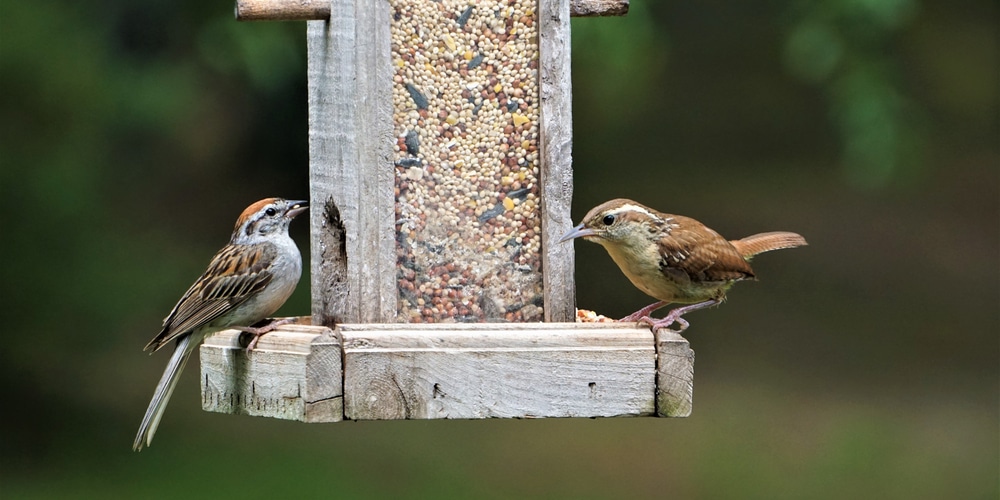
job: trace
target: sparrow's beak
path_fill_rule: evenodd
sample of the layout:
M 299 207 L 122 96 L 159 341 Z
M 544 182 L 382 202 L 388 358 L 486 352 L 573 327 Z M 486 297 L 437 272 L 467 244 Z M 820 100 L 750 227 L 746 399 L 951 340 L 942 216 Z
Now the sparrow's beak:
M 560 238 L 559 243 L 561 243 L 573 239 L 581 237 L 596 236 L 596 233 L 593 229 L 585 228 L 583 223 L 582 223 L 573 228 Z
M 302 200 L 298 201 L 290 201 L 290 208 L 286 212 L 286 217 L 293 218 L 300 214 L 308 209 L 309 202 L 306 200 Z

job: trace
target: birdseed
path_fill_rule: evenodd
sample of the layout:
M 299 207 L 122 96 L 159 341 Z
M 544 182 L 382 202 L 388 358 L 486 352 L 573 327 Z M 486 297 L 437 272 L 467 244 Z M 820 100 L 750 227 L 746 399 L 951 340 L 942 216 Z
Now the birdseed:
M 395 188 L 399 300 L 397 320 L 401 322 L 472 322 L 495 321 L 524 322 L 543 320 L 538 149 L 538 47 L 535 4 L 532 0 L 462 1 L 390 0 L 392 51 L 394 70 L 393 101 L 395 144 Z

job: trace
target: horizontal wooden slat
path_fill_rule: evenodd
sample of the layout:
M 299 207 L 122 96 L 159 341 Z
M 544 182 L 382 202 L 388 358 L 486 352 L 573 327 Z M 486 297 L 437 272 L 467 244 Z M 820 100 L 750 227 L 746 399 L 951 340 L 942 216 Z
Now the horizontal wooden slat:
M 281 21 L 312 20 L 327 20 L 330 16 L 331 0 L 237 0 L 235 7 L 235 18 L 240 21 L 256 21 L 260 20 Z M 629 0 L 570 0 L 570 12 L 573 17 L 618 16 L 627 14 L 629 7 Z
M 572 324 L 487 324 L 483 325 L 441 325 L 420 331 L 372 325 L 356 329 L 348 325 L 341 328 L 345 357 L 345 417 L 358 420 L 385 419 L 583 417 L 637 416 L 654 414 L 655 354 L 652 335 L 648 329 L 628 328 L 587 328 Z

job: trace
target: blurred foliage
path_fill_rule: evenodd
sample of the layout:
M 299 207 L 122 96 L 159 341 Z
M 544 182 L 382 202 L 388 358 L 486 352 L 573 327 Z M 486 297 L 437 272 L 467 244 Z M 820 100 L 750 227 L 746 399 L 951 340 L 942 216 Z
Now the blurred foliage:
M 725 306 L 693 316 L 688 336 L 699 356 L 692 418 L 458 422 L 379 422 L 309 425 L 200 412 L 196 369 L 188 368 L 153 447 L 136 456 L 128 446 L 166 357 L 140 353 L 165 313 L 226 239 L 239 209 L 260 197 L 307 195 L 307 126 L 303 23 L 237 23 L 221 2 L 111 1 L 100 4 L 36 0 L 0 3 L 0 204 L 6 241 L 0 283 L 6 332 L 0 354 L 0 493 L 11 498 L 338 495 L 342 496 L 614 498 L 625 497 L 786 498 L 997 498 L 1000 466 L 1000 309 L 1000 131 L 997 4 L 982 0 L 939 3 L 897 0 L 633 2 L 628 17 L 573 20 L 575 217 L 611 197 L 627 196 L 660 209 L 697 217 L 729 237 L 782 228 L 804 233 L 811 246 L 754 260 L 761 282 L 738 285 Z M 578 305 L 619 317 L 647 303 L 596 245 L 578 243 Z M 306 277 L 281 314 L 309 312 Z M 305 250 L 308 228 L 296 223 L 292 234 Z
M 797 78 L 821 86 L 828 102 L 829 113 L 839 132 L 845 173 L 851 182 L 864 187 L 881 187 L 906 176 L 922 166 L 923 156 L 919 148 L 926 139 L 922 123 L 923 111 L 906 97 L 901 89 L 900 72 L 893 57 L 893 38 L 912 18 L 918 7 L 916 0 L 840 0 L 831 2 L 803 2 L 793 8 L 794 13 L 785 49 L 785 65 Z

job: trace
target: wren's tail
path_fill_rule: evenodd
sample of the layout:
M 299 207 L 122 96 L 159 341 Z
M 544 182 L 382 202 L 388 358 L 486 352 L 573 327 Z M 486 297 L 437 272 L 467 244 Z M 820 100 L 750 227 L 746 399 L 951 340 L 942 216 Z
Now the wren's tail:
M 795 232 L 770 232 L 757 234 L 736 240 L 730 242 L 743 257 L 748 260 L 758 254 L 774 250 L 804 246 L 808 244 L 802 236 L 796 233 Z
M 144 446 L 149 446 L 181 373 L 186 363 L 200 343 L 191 332 L 179 338 L 166 368 L 156 388 L 143 419 L 133 445 L 133 451 L 139 451 Z

